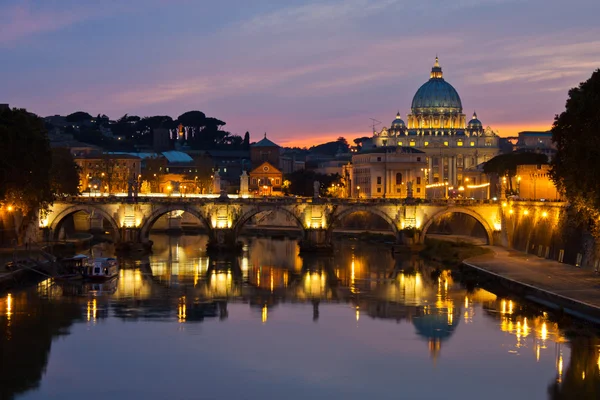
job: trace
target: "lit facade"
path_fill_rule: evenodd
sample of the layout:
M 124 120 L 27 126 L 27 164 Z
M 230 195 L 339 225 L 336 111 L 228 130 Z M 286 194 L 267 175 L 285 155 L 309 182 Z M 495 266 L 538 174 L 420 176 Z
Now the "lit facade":
M 424 152 L 412 148 L 395 146 L 397 147 L 382 147 L 369 149 L 353 154 L 351 168 L 347 168 L 347 172 L 350 176 L 351 197 L 370 198 L 404 198 L 409 197 L 409 191 L 412 190 L 412 198 L 425 198 L 425 180 L 426 156 Z
M 407 117 L 408 125 L 403 121 L 399 112 L 389 127 L 384 127 L 380 132 L 374 132 L 371 143 L 364 146 L 378 147 L 393 146 L 415 148 L 425 153 L 427 183 L 448 183 L 451 187 L 465 185 L 466 171 L 496 156 L 499 152 L 499 137 L 489 128 L 484 128 L 476 113 L 466 122 L 461 100 L 455 88 L 444 80 L 442 71 L 437 58 L 432 69 L 429 81 L 422 85 L 413 97 L 411 112 Z
M 141 173 L 141 157 L 124 154 L 112 154 L 104 153 L 102 154 L 89 154 L 74 158 L 74 160 L 80 168 L 80 187 L 82 192 L 99 193 L 112 193 L 127 192 L 130 186 L 137 184 Z
M 524 199 L 537 200 L 541 199 L 550 200 L 558 200 L 562 198 L 553 181 L 550 176 L 550 165 L 519 165 L 517 168 L 517 187 L 519 195 L 519 198 Z
M 268 162 L 264 162 L 249 173 L 249 187 L 250 191 L 261 196 L 282 195 L 283 173 Z

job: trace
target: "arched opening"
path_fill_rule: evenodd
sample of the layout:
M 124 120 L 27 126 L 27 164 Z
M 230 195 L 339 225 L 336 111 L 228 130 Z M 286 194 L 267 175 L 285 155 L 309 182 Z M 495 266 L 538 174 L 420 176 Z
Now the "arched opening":
M 237 235 L 267 236 L 272 238 L 295 237 L 302 237 L 304 232 L 304 228 L 301 221 L 291 212 L 284 208 L 276 207 L 271 207 L 267 208 L 257 208 L 249 211 L 240 217 L 233 229 Z
M 395 241 L 399 233 L 397 227 L 392 219 L 386 214 L 372 207 L 355 207 L 341 212 L 333 217 L 328 232 L 331 237 L 335 236 L 342 237 L 356 237 L 367 236 L 371 238 L 377 238 L 383 241 Z
M 206 233 L 210 230 L 210 225 L 206 219 L 196 210 L 190 208 L 173 206 L 175 207 L 166 207 L 155 210 L 151 215 L 145 218 L 140 229 L 140 239 L 143 241 L 148 239 L 151 232 L 156 234 L 161 233 L 163 234 L 174 235 Z
M 425 238 L 429 238 L 461 242 L 465 242 L 477 245 L 493 244 L 493 232 L 491 228 L 483 218 L 473 211 L 467 210 L 445 210 L 435 215 L 424 224 L 421 235 Z
M 118 226 L 115 220 L 106 212 L 99 208 L 91 207 L 71 207 L 58 214 L 48 226 L 46 234 L 47 240 L 56 241 L 78 242 L 80 241 L 84 242 L 92 239 L 116 242 L 120 240 L 120 234 Z
M 150 270 L 154 280 L 166 286 L 174 285 L 178 287 L 195 286 L 205 283 L 209 262 L 206 250 L 209 239 L 210 224 L 197 209 L 174 205 L 169 207 L 162 207 L 155 210 L 143 220 L 139 233 L 139 239 L 143 242 L 150 240 L 152 244 L 152 253 L 148 258 Z

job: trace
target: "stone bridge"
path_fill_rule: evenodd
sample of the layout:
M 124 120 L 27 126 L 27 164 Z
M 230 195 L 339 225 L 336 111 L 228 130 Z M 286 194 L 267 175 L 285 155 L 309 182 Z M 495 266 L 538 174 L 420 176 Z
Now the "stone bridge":
M 89 215 L 90 229 L 102 229 L 105 220 L 111 225 L 115 243 L 143 243 L 148 241 L 149 233 L 153 225 L 161 216 L 174 211 L 184 211 L 198 218 L 207 229 L 210 243 L 226 248 L 236 241 L 241 229 L 253 216 L 266 211 L 280 212 L 288 215 L 303 232 L 303 246 L 306 250 L 313 249 L 330 248 L 333 231 L 345 217 L 357 212 L 366 212 L 379 216 L 390 225 L 399 244 L 421 244 L 433 222 L 448 214 L 465 214 L 474 218 L 485 229 L 488 243 L 492 244 L 500 239 L 499 233 L 503 225 L 503 208 L 500 202 L 456 202 L 414 203 L 397 199 L 380 199 L 372 200 L 280 197 L 276 198 L 197 198 L 175 197 L 140 197 L 134 198 L 78 197 L 66 202 L 56 202 L 47 213 L 40 215 L 39 225 L 49 239 L 56 239 L 62 224 L 67 217 L 82 211 Z

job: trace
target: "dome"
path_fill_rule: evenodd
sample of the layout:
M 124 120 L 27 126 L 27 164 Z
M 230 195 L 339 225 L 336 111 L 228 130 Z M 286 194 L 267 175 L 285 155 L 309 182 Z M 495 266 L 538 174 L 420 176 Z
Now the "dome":
M 411 108 L 414 114 L 425 112 L 431 112 L 431 109 L 442 109 L 445 111 L 462 112 L 462 104 L 459 96 L 454 87 L 443 79 L 442 69 L 439 65 L 438 57 L 430 74 L 430 79 L 418 89 L 413 99 Z
M 404 128 L 405 126 L 405 124 L 401 117 L 400 113 L 398 112 L 395 118 L 392 122 L 391 124 L 391 128 Z
M 470 120 L 468 124 L 469 128 L 481 128 L 482 126 L 482 125 L 481 121 L 477 118 L 477 114 L 474 112 L 472 119 Z

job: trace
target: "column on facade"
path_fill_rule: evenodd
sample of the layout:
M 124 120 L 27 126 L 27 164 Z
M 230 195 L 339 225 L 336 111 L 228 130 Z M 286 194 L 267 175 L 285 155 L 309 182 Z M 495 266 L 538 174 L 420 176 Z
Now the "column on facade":
M 433 157 L 430 156 L 428 162 L 428 168 L 429 170 L 427 171 L 426 178 L 428 179 L 428 183 L 427 181 L 426 184 L 430 184 L 433 183 L 432 175 L 433 171 Z
M 456 176 L 456 158 L 455 156 L 451 156 L 449 162 L 449 166 L 451 183 L 452 185 L 456 185 L 457 181 Z

